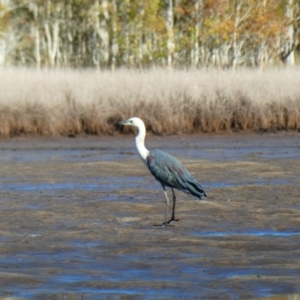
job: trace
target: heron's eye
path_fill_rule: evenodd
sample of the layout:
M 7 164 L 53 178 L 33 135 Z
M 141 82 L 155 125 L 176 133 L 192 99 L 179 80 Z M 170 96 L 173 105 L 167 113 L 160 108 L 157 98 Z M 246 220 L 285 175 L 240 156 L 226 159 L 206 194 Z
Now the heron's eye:
M 130 121 L 131 125 L 133 122 L 131 119 Z

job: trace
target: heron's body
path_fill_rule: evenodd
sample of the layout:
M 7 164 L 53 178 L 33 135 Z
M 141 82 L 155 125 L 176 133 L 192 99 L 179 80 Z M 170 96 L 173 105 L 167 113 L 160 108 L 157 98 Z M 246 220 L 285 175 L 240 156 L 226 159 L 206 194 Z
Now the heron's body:
M 197 181 L 181 163 L 179 160 L 163 151 L 159 150 L 148 151 L 145 146 L 144 142 L 146 133 L 145 126 L 142 120 L 138 118 L 131 118 L 131 119 L 118 123 L 124 125 L 130 125 L 138 128 L 139 132 L 136 138 L 136 146 L 141 159 L 145 165 L 150 171 L 157 181 L 161 182 L 166 198 L 166 216 L 165 221 L 162 226 L 170 225 L 168 224 L 172 221 L 179 221 L 175 219 L 175 207 L 176 199 L 174 191 L 174 188 L 201 199 L 205 199 L 206 195 L 200 184 Z M 172 218 L 167 222 L 169 200 L 166 191 L 166 187 L 170 187 L 172 189 L 173 197 L 173 207 Z
M 177 189 L 186 193 L 192 195 L 201 199 L 205 198 L 206 196 L 200 184 L 196 180 L 189 172 L 181 163 L 181 162 L 174 157 L 160 150 L 153 150 L 148 154 L 147 159 L 147 164 L 150 171 L 155 178 L 164 186 Z

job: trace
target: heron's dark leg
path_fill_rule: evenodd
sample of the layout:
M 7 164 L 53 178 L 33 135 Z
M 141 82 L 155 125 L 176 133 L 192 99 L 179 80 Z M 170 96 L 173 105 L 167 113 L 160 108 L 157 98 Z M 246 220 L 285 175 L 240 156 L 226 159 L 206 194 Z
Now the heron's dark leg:
M 174 226 L 169 224 L 173 221 L 179 221 L 179 219 L 175 219 L 175 214 L 176 198 L 175 193 L 173 189 L 174 188 L 170 188 L 172 189 L 173 197 L 173 203 L 172 216 L 170 220 L 168 221 L 167 222 L 168 217 L 168 213 L 169 199 L 166 190 L 164 186 L 162 186 L 164 190 L 166 201 L 165 221 L 160 225 L 154 225 L 155 229 L 156 228 L 167 226 Z
M 173 195 L 173 205 L 172 214 L 172 218 L 167 222 L 168 224 L 172 222 L 173 221 L 179 221 L 179 219 L 175 219 L 175 214 L 176 198 L 175 193 L 173 188 L 171 188 Z
M 164 191 L 166 202 L 165 218 L 165 222 L 164 222 L 160 225 L 154 225 L 155 229 L 156 228 L 167 226 L 173 226 L 168 224 L 173 220 L 171 220 L 167 221 L 168 217 L 168 212 L 169 200 L 166 190 L 165 186 L 162 185 Z M 174 213 L 174 197 L 173 199 L 173 215 Z M 173 194 L 174 196 L 174 193 Z
M 166 204 L 165 217 L 165 222 L 163 223 L 167 223 L 168 215 L 169 200 L 166 190 L 164 190 L 164 192 L 166 200 Z

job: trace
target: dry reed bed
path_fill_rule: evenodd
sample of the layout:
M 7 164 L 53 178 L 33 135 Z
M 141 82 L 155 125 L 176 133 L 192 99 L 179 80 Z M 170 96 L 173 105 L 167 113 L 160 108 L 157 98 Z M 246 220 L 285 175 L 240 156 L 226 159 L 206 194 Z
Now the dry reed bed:
M 148 130 L 158 134 L 168 134 L 206 132 L 216 132 L 222 130 L 300 130 L 300 69 L 249 70 L 245 69 L 234 71 L 212 70 L 177 70 L 173 71 L 163 70 L 146 70 L 142 71 L 120 70 L 114 72 L 90 70 L 50 70 L 0 69 L 0 135 L 8 137 L 23 134 L 60 135 L 81 134 L 112 134 L 118 130 L 130 130 L 116 127 L 115 122 L 134 116 L 144 119 Z

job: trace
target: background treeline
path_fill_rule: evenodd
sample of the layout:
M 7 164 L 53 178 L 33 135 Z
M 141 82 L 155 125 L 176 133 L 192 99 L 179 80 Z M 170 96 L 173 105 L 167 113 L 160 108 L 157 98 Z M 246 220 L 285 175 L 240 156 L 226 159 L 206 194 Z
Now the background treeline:
M 211 66 L 227 68 L 234 68 L 238 66 L 264 66 L 282 61 L 291 65 L 295 63 L 295 54 L 299 49 L 300 21 L 300 0 L 123 0 L 0 0 L 0 65 L 47 67 L 96 67 L 106 69 L 114 69 L 121 66 L 128 67 L 168 66 L 181 67 L 204 67 Z

